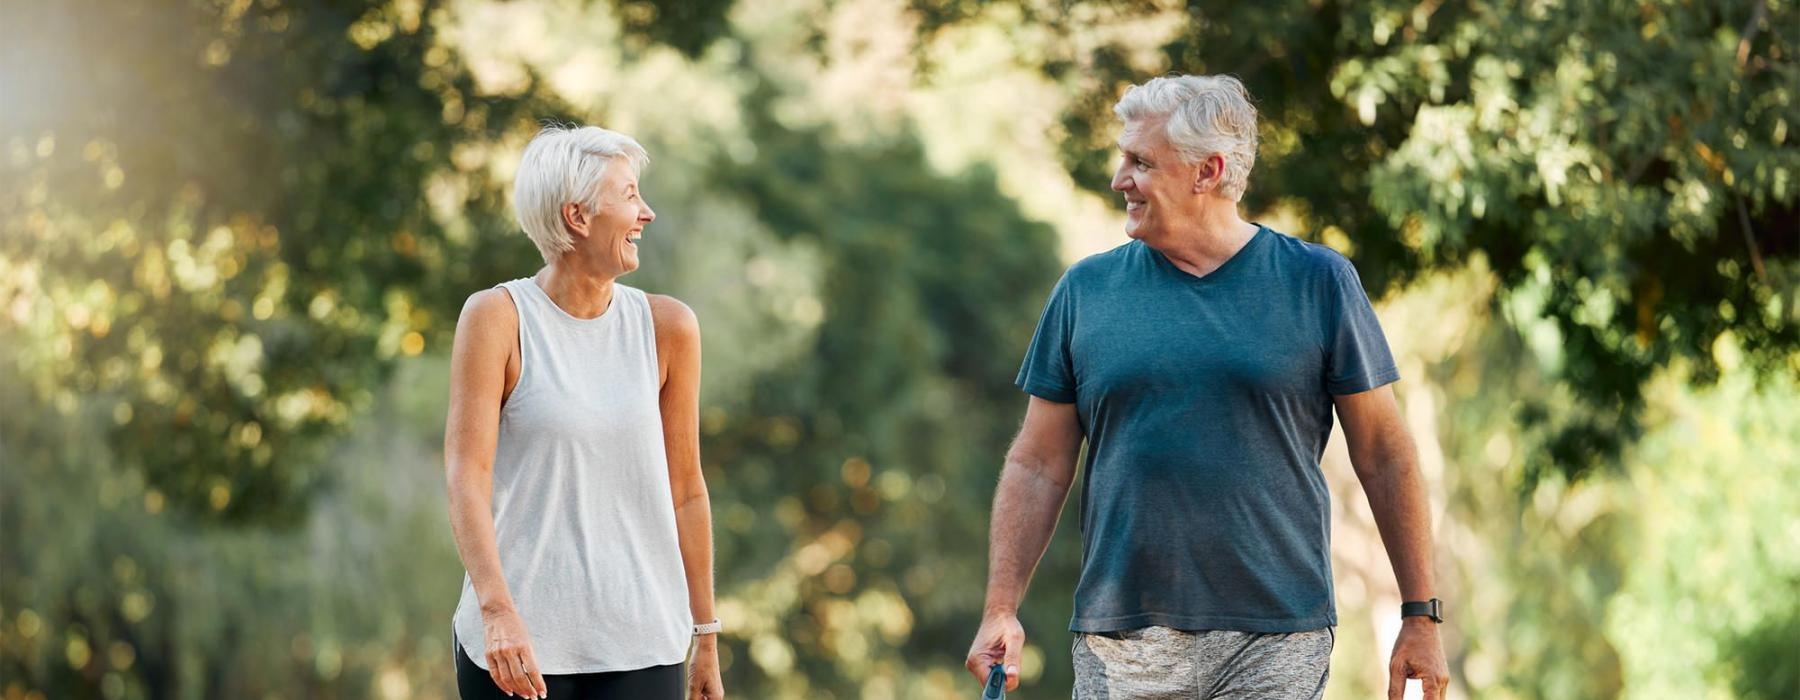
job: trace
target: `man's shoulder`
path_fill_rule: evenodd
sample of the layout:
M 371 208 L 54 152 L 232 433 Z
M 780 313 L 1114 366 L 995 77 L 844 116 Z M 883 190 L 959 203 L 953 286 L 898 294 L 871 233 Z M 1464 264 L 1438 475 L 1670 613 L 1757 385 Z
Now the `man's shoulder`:
M 1268 232 L 1273 237 L 1272 248 L 1278 265 L 1301 278 L 1316 278 L 1331 279 L 1337 275 L 1348 272 L 1354 275 L 1354 266 L 1344 254 L 1326 245 L 1310 242 L 1269 228 Z
M 1064 275 L 1065 283 L 1087 283 L 1096 282 L 1112 275 L 1131 264 L 1141 253 L 1142 243 L 1134 240 L 1115 247 L 1109 250 L 1093 254 L 1081 259 L 1067 269 Z

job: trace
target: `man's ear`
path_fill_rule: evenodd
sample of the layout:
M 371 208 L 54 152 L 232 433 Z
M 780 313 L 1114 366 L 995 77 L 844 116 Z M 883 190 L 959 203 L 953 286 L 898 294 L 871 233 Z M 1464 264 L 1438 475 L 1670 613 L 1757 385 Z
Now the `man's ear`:
M 1192 188 L 1193 194 L 1204 194 L 1217 190 L 1222 184 L 1225 168 L 1224 160 L 1222 154 L 1213 154 L 1206 157 L 1196 168 Z
M 560 212 L 563 225 L 573 235 L 585 238 L 589 235 L 589 227 L 590 215 L 582 205 L 573 202 L 563 204 Z

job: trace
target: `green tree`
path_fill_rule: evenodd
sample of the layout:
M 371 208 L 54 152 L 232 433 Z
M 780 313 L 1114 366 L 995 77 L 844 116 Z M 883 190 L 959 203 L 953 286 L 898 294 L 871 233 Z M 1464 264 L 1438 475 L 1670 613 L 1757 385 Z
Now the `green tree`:
M 412 589 L 408 577 L 368 564 L 369 552 L 317 546 L 309 537 L 344 535 L 396 551 L 424 520 L 399 522 L 359 508 L 322 521 L 318 516 L 367 475 L 322 467 L 342 454 L 332 440 L 362 421 L 396 360 L 442 342 L 465 284 L 529 262 L 532 252 L 479 231 L 510 228 L 501 189 L 470 152 L 559 109 L 532 91 L 506 98 L 476 94 L 468 71 L 435 35 L 440 3 L 287 5 L 271 2 L 6 3 L 0 11 L 7 74 L 0 171 L 0 382 L 8 388 L 0 425 L 0 517 L 6 537 L 0 577 L 0 670 L 9 696 L 31 689 L 57 697 L 264 696 L 277 690 L 317 697 L 364 696 L 381 666 L 406 658 L 402 621 L 423 601 L 394 595 Z M 406 560 L 417 568 L 455 566 L 439 552 Z
M 423 665 L 441 682 L 436 633 L 450 603 L 403 583 L 434 575 L 454 584 L 454 551 L 408 548 L 441 512 L 385 489 L 437 489 L 431 479 L 382 481 L 368 423 L 396 425 L 382 398 L 400 360 L 445 346 L 456 308 L 471 289 L 536 268 L 536 254 L 514 230 L 490 154 L 569 110 L 532 78 L 509 96 L 482 93 L 461 57 L 437 35 L 448 11 L 436 3 L 279 5 L 271 2 L 145 3 L 7 7 L 6 27 L 43 27 L 15 50 L 43 69 L 30 83 L 53 98 L 8 116 L 0 204 L 0 299 L 7 337 L 0 377 L 27 390 L 6 395 L 1 510 L 6 525 L 0 663 L 8 680 L 58 696 L 268 695 L 359 696 Z M 681 205 L 666 226 L 689 232 L 714 206 L 749 213 L 779 248 L 817 264 L 818 290 L 788 324 L 811 331 L 801 356 L 754 362 L 755 376 L 723 378 L 751 390 L 708 410 L 707 452 L 722 513 L 752 513 L 740 536 L 720 538 L 722 581 L 768 581 L 791 571 L 789 603 L 769 603 L 764 636 L 741 638 L 789 645 L 793 674 L 762 675 L 779 665 L 740 663 L 731 675 L 740 688 L 789 688 L 817 677 L 820 692 L 851 694 L 877 663 L 904 679 L 906 650 L 935 664 L 959 654 L 979 600 L 981 530 L 968 515 L 983 511 L 996 456 L 1022 405 L 1007 379 L 1057 266 L 1051 229 L 1023 218 L 985 170 L 947 177 L 930 168 L 914 138 L 900 133 L 874 145 L 845 144 L 824 128 L 788 129 L 771 116 L 771 91 L 746 101 L 757 158 L 686 163 L 693 174 L 650 174 Z M 629 42 L 666 42 L 692 55 L 713 40 L 670 31 L 624 7 Z M 707 320 L 732 329 L 763 317 L 723 303 L 734 316 Z M 704 250 L 668 247 L 680 234 L 650 243 L 714 266 Z M 400 453 L 430 464 L 431 451 L 408 441 Z M 660 278 L 684 296 L 680 271 Z M 724 262 L 728 275 L 745 275 L 743 260 Z M 736 645 L 738 658 L 757 657 L 755 644 Z M 378 555 L 413 550 L 401 563 Z
M 0 61 L 26 67 L 0 80 L 0 482 L 0 692 L 95 697 L 442 694 L 457 563 L 443 520 L 439 455 L 444 348 L 463 297 L 539 264 L 505 209 L 506 161 L 543 117 L 611 123 L 624 109 L 573 107 L 536 72 L 498 90 L 477 80 L 476 59 L 443 33 L 465 6 L 440 2 L 76 2 L 0 4 Z M 1418 378 L 1463 396 L 1446 410 L 1445 452 L 1464 465 L 1491 462 L 1497 434 L 1513 456 L 1452 483 L 1452 498 L 1494 556 L 1468 560 L 1467 581 L 1495 582 L 1471 598 L 1463 657 L 1490 665 L 1486 690 L 1528 696 L 1676 692 L 1727 684 L 1746 696 L 1783 694 L 1794 616 L 1732 603 L 1785 592 L 1795 571 L 1765 532 L 1782 532 L 1785 382 L 1760 395 L 1742 379 L 1796 370 L 1796 286 L 1795 10 L 1792 2 L 1515 4 L 1282 2 L 1171 10 L 1158 3 L 913 3 L 922 38 L 977 24 L 1027 28 L 1007 40 L 1071 96 L 1057 141 L 1077 181 L 1097 190 L 1107 181 L 1117 90 L 1164 70 L 1238 73 L 1262 101 L 1265 146 L 1246 208 L 1300 222 L 1293 231 L 1351 252 L 1373 292 L 1400 293 L 1454 271 L 1491 281 L 1494 324 Z M 983 595 L 988 498 L 1024 399 L 1009 383 L 1058 264 L 1051 229 L 1022 215 L 989 166 L 939 173 L 912 125 L 841 130 L 809 113 L 811 94 L 762 52 L 813 51 L 831 61 L 833 9 L 653 1 L 554 5 L 617 30 L 626 67 L 701 79 L 733 116 L 653 150 L 645 187 L 662 214 L 631 284 L 682 296 L 700 312 L 708 343 L 703 447 L 715 501 L 728 685 L 746 697 L 931 696 L 969 685 L 959 668 Z M 1079 550 L 1066 522 L 1038 576 L 1026 614 L 1046 689 L 1068 685 L 1062 638 Z M 1659 428 L 1639 407 L 1716 414 L 1756 456 L 1676 447 L 1688 425 Z M 1727 377 L 1716 397 L 1647 397 L 1649 377 L 1681 383 Z M 1565 479 L 1612 460 L 1655 465 L 1639 482 Z M 1680 627 L 1682 599 L 1725 612 L 1697 636 Z M 1703 672 L 1664 675 L 1676 651 L 1717 648 Z M 754 11 L 771 26 L 821 18 L 777 40 L 739 22 Z M 1701 552 L 1727 557 L 1730 576 L 1684 565 Z M 696 115 L 644 109 L 664 122 L 704 122 Z M 1682 508 L 1625 507 L 1644 493 Z
M 1539 331 L 1559 382 L 1580 401 L 1567 411 L 1538 400 L 1520 409 L 1520 419 L 1553 428 L 1525 482 L 1553 471 L 1576 475 L 1608 461 L 1641 430 L 1642 385 L 1676 358 L 1693 361 L 1700 382 L 1717 377 L 1721 352 L 1766 373 L 1800 374 L 1800 146 L 1788 132 L 1800 123 L 1800 17 L 1793 2 L 1579 2 L 1553 7 L 1539 3 L 1286 0 L 1266 3 L 1188 4 L 1167 43 L 1143 45 L 1137 32 L 1080 51 L 1081 42 L 1061 42 L 1044 53 L 1043 71 L 1080 94 L 1064 120 L 1064 156 L 1082 184 L 1104 188 L 1116 131 L 1110 106 L 1124 87 L 1162 71 L 1237 74 L 1258 100 L 1264 142 L 1244 207 L 1251 212 L 1289 212 L 1304 223 L 1297 233 L 1349 251 L 1376 296 L 1432 271 L 1456 269 L 1479 257 L 1503 286 L 1495 302 L 1556 323 Z M 1157 3 L 1007 3 L 1029 21 L 1048 23 L 1067 38 L 1083 30 L 1079 18 L 1171 15 Z M 997 10 L 993 3 L 918 2 L 926 33 Z M 1152 70 L 1129 58 L 1144 49 L 1160 54 Z
M 116 458 L 143 471 L 150 486 L 183 512 L 230 522 L 295 523 L 305 514 L 306 495 L 316 490 L 320 438 L 339 433 L 397 357 L 418 353 L 427 342 L 439 342 L 456 307 L 450 288 L 525 259 L 518 249 L 471 231 L 505 226 L 502 191 L 464 150 L 518 128 L 520 121 L 556 113 L 554 105 L 534 96 L 487 98 L 474 96 L 467 71 L 434 36 L 435 2 L 361 8 L 354 3 L 290 6 L 273 3 L 9 3 L 5 25 L 14 28 L 16 64 L 34 66 L 21 87 L 48 99 L 12 101 L 6 118 L 8 159 L 0 177 L 0 295 L 8 304 L 19 369 L 44 405 L 72 409 L 76 399 L 117 401 L 110 443 Z
M 770 114 L 778 95 L 765 86 L 746 100 L 758 159 L 718 171 L 717 189 L 741 200 L 780 239 L 813 252 L 820 275 L 814 340 L 792 361 L 759 374 L 743 398 L 715 407 L 705 446 L 721 522 L 720 581 L 756 583 L 724 588 L 750 603 L 731 612 L 745 629 L 731 655 L 758 661 L 732 665 L 727 684 L 789 695 L 855 697 L 874 673 L 903 679 L 909 670 L 958 663 L 978 617 L 984 588 L 985 514 L 1003 450 L 1025 405 L 1010 379 L 1059 266 L 1050 227 L 1024 219 L 984 168 L 951 178 L 933 172 L 911 135 L 862 146 L 845 145 L 824 129 L 785 127 Z M 1037 628 L 1049 633 L 1065 625 L 1066 609 L 1045 605 Z M 1072 584 L 1074 563 L 1065 558 L 1046 567 Z

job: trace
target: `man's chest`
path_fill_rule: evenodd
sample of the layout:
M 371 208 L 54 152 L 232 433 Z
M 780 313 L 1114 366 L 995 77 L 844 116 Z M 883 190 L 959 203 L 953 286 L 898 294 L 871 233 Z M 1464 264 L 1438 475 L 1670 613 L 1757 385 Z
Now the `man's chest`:
M 1076 316 L 1069 349 L 1078 392 L 1086 397 L 1229 395 L 1303 395 L 1323 391 L 1326 344 L 1315 315 L 1294 298 L 1242 296 L 1226 297 L 1179 294 L 1121 294 L 1114 304 L 1082 309 Z

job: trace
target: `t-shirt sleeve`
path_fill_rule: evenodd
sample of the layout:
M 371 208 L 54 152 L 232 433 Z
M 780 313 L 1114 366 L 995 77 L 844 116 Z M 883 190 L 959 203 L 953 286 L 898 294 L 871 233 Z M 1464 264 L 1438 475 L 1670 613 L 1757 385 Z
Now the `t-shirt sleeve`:
M 1326 388 L 1332 395 L 1346 395 L 1360 393 L 1397 381 L 1399 373 L 1382 329 L 1354 267 L 1346 259 L 1339 259 L 1334 267 L 1330 314 L 1326 324 L 1327 335 Z
M 1056 403 L 1074 403 L 1076 399 L 1074 373 L 1069 350 L 1074 316 L 1069 277 L 1066 273 L 1057 283 L 1044 310 L 1015 382 L 1021 389 L 1030 394 Z

